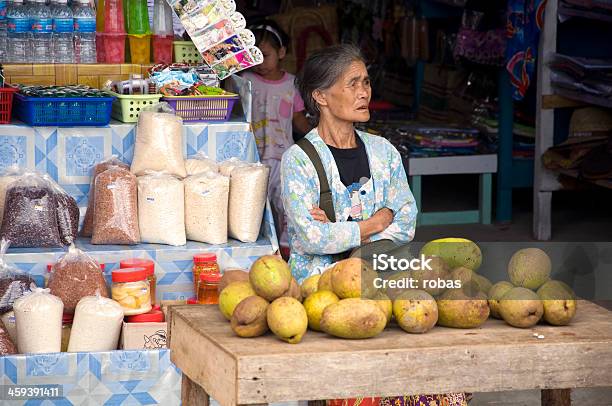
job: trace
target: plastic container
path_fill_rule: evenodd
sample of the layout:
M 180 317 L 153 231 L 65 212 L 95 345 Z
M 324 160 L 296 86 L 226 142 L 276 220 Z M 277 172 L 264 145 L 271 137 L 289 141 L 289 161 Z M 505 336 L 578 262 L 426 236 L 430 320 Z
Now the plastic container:
M 217 258 L 216 254 L 212 253 L 202 253 L 194 256 L 194 264 L 192 272 L 193 273 L 194 291 L 197 296 L 198 289 L 198 285 L 200 278 L 200 274 L 207 274 L 218 273 L 220 272 L 219 267 L 217 263 Z
M 161 99 L 168 103 L 175 112 L 176 115 L 182 118 L 184 122 L 209 122 L 228 121 L 235 103 L 239 99 L 239 95 L 226 95 L 224 96 L 177 96 L 175 97 L 165 96 Z
M 32 62 L 37 63 L 53 63 L 53 47 L 52 43 L 53 29 L 53 20 L 49 9 L 46 5 L 44 0 L 32 0 L 27 8 L 30 19 L 30 47 L 32 54 Z
M 137 122 L 141 110 L 146 107 L 152 105 L 157 104 L 162 95 L 158 94 L 149 95 L 121 95 L 113 92 L 115 99 L 112 106 L 112 117 L 125 123 Z
M 56 2 L 50 7 L 53 20 L 53 47 L 54 63 L 75 63 L 74 44 L 74 28 L 73 11 L 67 6 L 67 0 L 56 0 Z
M 103 26 L 103 32 L 107 34 L 126 34 L 125 26 L 123 0 L 104 0 L 103 5 L 104 9 Z M 98 26 L 99 17 L 97 13 L 97 18 L 96 25 Z M 98 5 L 99 9 L 100 5 Z
M 67 352 L 69 344 L 72 327 L 74 315 L 72 314 L 63 314 L 62 321 L 62 325 L 61 348 L 61 352 Z
M 203 59 L 201 55 L 195 46 L 192 41 L 174 41 L 173 44 L 174 58 L 174 62 L 178 63 L 197 64 L 203 63 Z
M 11 0 L 6 11 L 7 23 L 7 46 L 6 61 L 14 63 L 31 63 L 31 50 L 29 45 L 30 27 L 30 23 L 23 0 Z
M 112 271 L 112 286 L 111 290 L 113 299 L 117 301 L 122 307 L 124 311 L 124 315 L 128 316 L 146 313 L 152 310 L 150 286 L 147 277 L 147 270 L 144 268 L 125 268 Z
M 13 95 L 17 92 L 17 88 L 4 87 L 0 89 L 0 124 L 7 124 L 11 122 L 11 117 L 13 101 Z
M 151 35 L 147 34 L 129 34 L 128 37 L 129 40 L 130 58 L 131 63 L 136 64 L 149 64 L 151 61 L 150 55 L 151 53 Z
M 147 279 L 149 283 L 151 295 L 151 304 L 155 306 L 156 298 L 156 285 L 157 281 L 155 273 L 155 265 L 154 261 L 145 259 L 132 258 L 126 260 L 120 261 L 120 269 L 133 268 L 145 268 L 147 275 Z
M 153 34 L 157 35 L 166 36 L 174 35 L 173 24 L 173 14 L 172 9 L 168 2 L 164 0 L 154 0 L 153 17 Z
M 159 310 L 152 309 L 150 312 L 138 315 L 130 316 L 126 317 L 126 323 L 164 323 L 165 319 L 163 312 Z
M 102 53 L 98 55 L 98 61 L 111 64 L 124 63 L 125 61 L 125 52 L 126 34 L 122 33 L 98 33 L 96 37 L 98 42 L 100 42 L 98 49 L 102 48 Z M 104 58 L 101 60 L 101 56 Z
M 127 0 L 127 17 L 126 15 L 127 23 L 126 28 L 129 35 L 144 35 L 151 34 L 149 22 L 147 0 Z
M 78 0 L 74 8 L 74 50 L 76 63 L 85 64 L 92 64 L 97 62 L 96 29 L 96 13 L 89 3 L 89 0 Z
M 19 119 L 30 126 L 105 126 L 110 122 L 113 97 L 68 98 L 48 97 L 27 97 L 16 93 L 16 105 L 15 103 L 16 114 Z
M 153 63 L 161 63 L 168 64 L 172 63 L 172 59 L 173 43 L 174 35 L 152 35 L 153 59 Z
M 218 304 L 219 300 L 219 296 L 218 287 L 222 277 L 220 273 L 200 273 L 197 294 L 197 299 L 199 304 Z

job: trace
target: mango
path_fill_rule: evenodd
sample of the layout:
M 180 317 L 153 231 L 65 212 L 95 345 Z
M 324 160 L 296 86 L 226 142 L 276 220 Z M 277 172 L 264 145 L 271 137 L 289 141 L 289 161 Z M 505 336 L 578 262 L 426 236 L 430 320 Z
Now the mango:
M 333 268 L 329 268 L 321 274 L 321 275 L 318 282 L 318 289 L 319 291 L 324 290 L 333 291 L 331 278 L 332 276 L 332 272 L 331 272 Z
M 339 262 L 331 269 L 331 285 L 334 292 L 341 299 L 351 298 L 370 297 L 376 293 L 376 289 L 373 282 L 377 275 L 366 262 L 358 258 L 350 258 Z
M 307 314 L 308 320 L 308 327 L 313 330 L 317 331 L 321 331 L 320 324 L 323 312 L 329 305 L 336 303 L 340 300 L 335 293 L 325 290 L 321 290 L 313 293 L 306 298 L 303 304 Z
M 302 296 L 300 287 L 296 280 L 292 276 L 289 289 L 282 295 L 292 297 L 301 302 L 302 300 Z
M 538 323 L 542 316 L 544 311 L 542 302 L 536 293 L 529 289 L 522 287 L 515 287 L 506 293 L 499 302 L 499 312 L 503 319 L 507 323 L 512 326 L 520 328 L 528 328 L 533 326 Z
M 318 290 L 318 286 L 319 280 L 321 276 L 320 274 L 316 274 L 306 278 L 302 283 L 301 288 L 301 294 L 303 298 L 306 298 Z
M 300 342 L 306 332 L 308 325 L 308 319 L 306 311 L 303 305 L 298 301 L 291 297 L 280 297 L 272 302 L 268 307 L 267 312 L 267 322 L 270 329 L 274 334 L 282 340 L 292 344 L 296 344 Z
M 573 290 L 566 284 L 560 281 L 555 280 L 551 280 L 542 285 L 537 292 L 538 297 L 542 300 L 544 313 L 543 317 L 546 322 L 552 325 L 561 326 L 569 324 L 575 315 L 577 310 L 577 302 Z
M 282 296 L 290 288 L 292 277 L 289 266 L 281 257 L 273 255 L 267 255 L 259 258 L 252 264 L 249 274 L 249 280 L 255 292 L 260 296 L 270 302 Z
M 383 331 L 387 322 L 386 316 L 373 300 L 354 298 L 350 298 L 341 300 L 337 303 L 327 306 L 323 313 L 320 324 L 322 331 L 336 337 L 351 339 L 361 339 L 375 337 Z
M 420 253 L 426 256 L 436 256 L 441 258 L 451 269 L 455 269 L 459 267 L 464 267 L 472 270 L 477 271 L 482 262 L 482 254 L 480 249 L 477 244 L 467 239 L 461 238 L 444 238 L 431 241 L 424 245 Z
M 399 296 L 393 303 L 393 313 L 400 327 L 405 331 L 409 333 L 424 333 L 432 329 L 435 325 L 438 319 L 438 309 L 435 299 L 428 293 L 421 290 L 410 290 Z
M 385 315 L 388 323 L 391 321 L 393 314 L 393 303 L 388 296 L 384 293 L 379 291 L 372 298 L 372 299 Z
M 231 282 L 219 295 L 219 308 L 221 312 L 227 320 L 231 320 L 234 311 L 237 305 L 244 299 L 251 296 L 255 296 L 256 294 L 249 282 L 245 281 Z
M 218 287 L 218 292 L 220 292 L 232 282 L 241 281 L 249 281 L 249 276 L 248 272 L 243 270 L 237 269 L 228 269 L 223 271 L 222 277 Z
M 268 331 L 267 318 L 267 308 L 269 304 L 266 300 L 258 296 L 250 296 L 240 302 L 234 310 L 231 320 L 231 327 L 235 334 L 240 337 L 249 338 L 261 336 Z
M 456 328 L 476 328 L 483 324 L 489 316 L 490 312 L 486 295 L 478 290 L 472 283 L 460 289 L 449 289 L 442 294 L 437 300 L 438 312 L 438 324 L 442 326 Z
M 490 308 L 490 312 L 491 316 L 497 319 L 501 319 L 502 318 L 499 312 L 499 302 L 505 294 L 509 291 L 515 287 L 509 282 L 505 281 L 501 281 L 493 285 L 489 291 L 488 298 L 488 303 Z

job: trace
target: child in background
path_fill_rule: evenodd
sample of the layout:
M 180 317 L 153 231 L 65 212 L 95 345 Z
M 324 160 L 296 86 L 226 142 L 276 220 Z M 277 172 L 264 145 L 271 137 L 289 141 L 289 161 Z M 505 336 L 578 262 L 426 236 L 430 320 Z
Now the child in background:
M 271 202 L 279 242 L 284 256 L 288 251 L 287 226 L 281 197 L 280 166 L 283 153 L 294 143 L 293 136 L 293 130 L 302 135 L 310 131 L 311 127 L 304 113 L 304 103 L 294 85 L 295 76 L 281 69 L 280 62 L 286 55 L 289 38 L 278 26 L 274 21 L 268 20 L 260 24 L 249 27 L 256 37 L 256 45 L 261 50 L 264 57 L 263 63 L 254 67 L 251 71 L 245 72 L 242 76 L 252 82 L 252 125 L 261 162 L 271 167 L 268 191 L 268 196 Z

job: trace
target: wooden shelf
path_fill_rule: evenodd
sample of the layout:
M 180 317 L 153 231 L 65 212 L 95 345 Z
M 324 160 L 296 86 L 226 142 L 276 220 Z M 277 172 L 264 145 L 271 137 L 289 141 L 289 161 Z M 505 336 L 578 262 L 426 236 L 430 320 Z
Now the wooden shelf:
M 107 80 L 125 80 L 129 79 L 130 74 L 144 74 L 151 65 L 146 65 L 130 64 L 125 64 L 3 64 L 5 79 L 7 83 L 31 85 L 66 85 L 81 84 L 90 86 L 96 88 L 101 88 Z
M 556 94 L 550 95 L 542 95 L 542 109 L 570 108 L 577 107 L 581 107 L 589 104 L 584 102 L 575 100 Z

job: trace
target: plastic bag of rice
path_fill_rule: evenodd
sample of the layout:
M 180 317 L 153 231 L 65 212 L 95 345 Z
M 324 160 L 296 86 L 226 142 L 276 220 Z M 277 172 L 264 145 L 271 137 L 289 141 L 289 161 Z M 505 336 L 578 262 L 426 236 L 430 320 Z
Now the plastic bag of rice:
M 243 242 L 255 242 L 258 238 L 262 221 L 267 198 L 267 189 L 269 174 L 270 170 L 268 166 L 257 163 L 244 166 L 238 166 L 231 170 L 230 183 L 228 229 L 230 237 L 237 239 Z
M 185 165 L 187 176 L 191 176 L 196 175 L 207 172 L 219 172 L 219 165 L 213 160 L 209 158 L 202 152 L 198 152 L 197 154 L 191 157 L 185 161 Z
M 183 182 L 174 176 L 157 172 L 138 177 L 138 214 L 141 242 L 164 244 L 178 246 L 186 244 L 185 223 L 185 199 Z
M 142 111 L 139 116 L 131 172 L 138 176 L 143 175 L 148 171 L 154 171 L 165 172 L 183 178 L 187 175 L 183 155 L 183 123 L 181 118 L 172 114 L 149 111 Z
M 185 188 L 185 224 L 188 239 L 213 244 L 223 244 L 227 242 L 228 230 L 228 201 L 230 185 L 230 179 L 223 175 L 211 172 L 189 177 L 184 180 Z
M 242 161 L 236 158 L 231 158 L 222 162 L 218 165 L 220 173 L 225 176 L 230 176 L 232 171 L 236 168 L 241 167 L 245 167 L 251 165 L 250 163 Z

